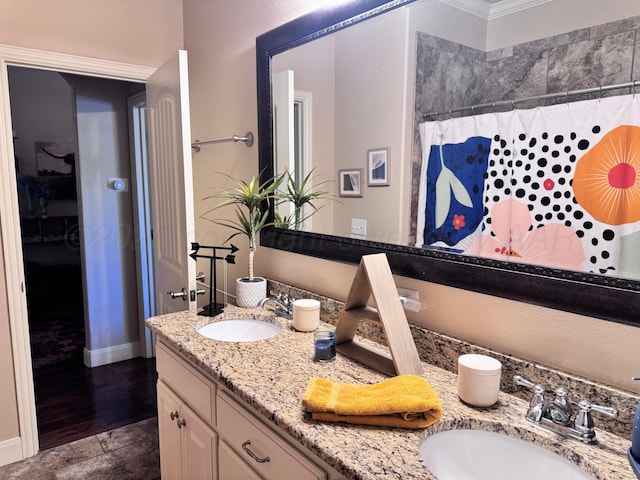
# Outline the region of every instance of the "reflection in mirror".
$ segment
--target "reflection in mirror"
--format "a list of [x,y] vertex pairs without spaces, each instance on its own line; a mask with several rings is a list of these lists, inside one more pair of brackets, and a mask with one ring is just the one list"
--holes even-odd
[[405,12],[401,9],[350,27],[274,56],[272,62],[273,81],[274,125],[275,130],[274,155],[277,170],[286,163],[283,145],[281,110],[276,95],[282,77],[287,75],[295,86],[291,90],[310,92],[313,102],[311,145],[307,146],[316,178],[320,180],[333,180],[332,184],[335,194],[339,193],[338,170],[362,169],[366,176],[367,151],[376,148],[389,148],[389,164],[393,170],[390,174],[391,184],[387,186],[369,187],[362,197],[340,198],[340,203],[325,201],[321,210],[313,218],[313,226],[306,231],[349,237],[352,233],[352,219],[366,219],[366,240],[407,245],[409,234],[410,162],[401,162],[402,157],[410,154],[412,122],[400,121],[403,115],[412,116],[406,105],[407,78],[403,28]]
[[[370,16],[360,23],[349,20],[365,11],[352,7],[336,8],[334,16],[310,15],[304,23],[286,25],[258,39],[258,75],[264,55],[272,73],[262,91],[273,94],[273,111],[259,119],[274,130],[273,150],[261,150],[261,168],[274,161],[272,168],[312,168],[338,192],[338,171],[362,168],[367,178],[367,151],[388,148],[389,185],[371,186],[364,181],[360,197],[341,198],[341,203],[328,202],[300,237],[277,231],[265,236],[265,243],[278,248],[278,242],[316,244],[329,253],[302,248],[303,253],[356,262],[362,252],[386,250],[398,255],[396,273],[634,324],[619,306],[606,306],[603,312],[561,297],[578,281],[588,292],[582,301],[610,298],[600,285],[636,293],[638,282],[621,279],[640,277],[635,216],[626,216],[613,225],[585,200],[595,195],[573,191],[580,160],[619,125],[637,124],[634,89],[628,86],[634,78],[636,18],[640,13],[640,4],[626,0],[613,9],[593,0],[578,13],[568,0],[522,3],[527,9],[509,13],[488,10],[489,17],[451,6],[460,2],[420,0]],[[313,105],[304,124],[309,133],[298,145],[305,153],[306,167],[291,162],[296,135],[282,141],[281,111],[287,109],[276,96],[281,75],[290,79],[288,99],[304,91]],[[640,183],[640,170],[628,159],[613,173],[614,164],[604,174],[613,192],[634,192]],[[453,161],[452,153],[472,137],[486,139],[474,146],[483,150],[481,169],[467,168],[468,154]],[[518,292],[533,276],[546,279],[535,286],[539,293]],[[523,205],[531,219],[517,222],[511,214]],[[363,242],[353,240],[354,224],[366,226]],[[575,121],[557,114],[559,107],[579,115]],[[613,95],[627,100],[598,110]],[[478,280],[485,275],[496,285],[479,287]],[[627,89],[599,89],[603,86],[627,84]],[[612,117],[609,112],[629,111],[629,116]],[[519,240],[510,237],[514,229],[521,228]],[[492,124],[479,130],[463,126],[474,125]],[[522,130],[523,116],[532,126]],[[592,88],[592,95],[574,93]],[[528,147],[534,137],[538,146]],[[369,7],[385,4],[371,1]]]

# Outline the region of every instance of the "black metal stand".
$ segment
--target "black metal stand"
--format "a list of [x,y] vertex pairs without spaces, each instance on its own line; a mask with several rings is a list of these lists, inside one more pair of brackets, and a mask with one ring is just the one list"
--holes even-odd
[[[206,258],[210,260],[210,280],[211,284],[209,294],[209,304],[203,307],[203,310],[198,313],[198,315],[207,316],[214,316],[221,313],[226,305],[217,301],[217,278],[215,266],[215,260],[222,260],[228,263],[235,264],[235,257],[234,253],[240,250],[231,243],[230,247],[218,246],[211,246],[201,245],[196,242],[192,242],[192,252],[189,256],[196,261],[199,258]],[[207,255],[199,254],[199,249],[212,249],[212,255]],[[231,253],[223,257],[224,256],[217,256],[217,250],[227,250]]]

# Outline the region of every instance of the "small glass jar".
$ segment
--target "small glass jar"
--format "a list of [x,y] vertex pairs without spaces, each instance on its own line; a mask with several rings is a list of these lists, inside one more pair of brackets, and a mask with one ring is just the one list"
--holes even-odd
[[320,362],[330,362],[336,359],[336,345],[335,332],[328,330],[317,330],[314,334],[315,355],[315,359]]

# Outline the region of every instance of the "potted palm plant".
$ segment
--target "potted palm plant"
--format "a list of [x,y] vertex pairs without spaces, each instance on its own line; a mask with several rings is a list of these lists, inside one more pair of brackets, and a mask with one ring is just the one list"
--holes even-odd
[[[309,218],[320,209],[316,204],[317,200],[335,197],[335,194],[324,189],[313,188],[311,180],[313,169],[299,182],[296,182],[295,176],[287,171],[285,175],[286,179],[286,190],[277,192],[278,206],[289,202],[293,208],[293,212],[287,216],[281,216],[276,209],[276,225],[283,228],[291,228],[295,230],[300,230],[303,222]],[[315,185],[316,187],[330,182],[328,180]]]
[[266,297],[267,290],[266,279],[254,276],[254,257],[257,246],[257,236],[262,229],[277,224],[268,220],[268,205],[278,199],[278,190],[285,177],[285,173],[268,179],[261,182],[259,177],[254,177],[248,182],[225,175],[234,182],[234,187],[224,190],[205,198],[222,198],[222,202],[211,210],[207,211],[204,215],[224,207],[231,206],[235,207],[235,218],[218,220],[211,220],[215,223],[230,228],[235,232],[226,239],[225,243],[238,235],[245,235],[248,240],[249,255],[248,260],[248,276],[236,279],[236,304],[241,307],[255,307],[261,299]]

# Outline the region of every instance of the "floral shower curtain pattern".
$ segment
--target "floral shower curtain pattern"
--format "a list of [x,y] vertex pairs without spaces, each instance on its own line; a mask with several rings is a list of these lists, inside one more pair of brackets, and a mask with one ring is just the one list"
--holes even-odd
[[574,270],[636,278],[640,278],[640,101],[634,94],[522,110],[494,113],[422,123],[420,129],[423,156],[419,197],[417,246],[435,246],[466,254]]

